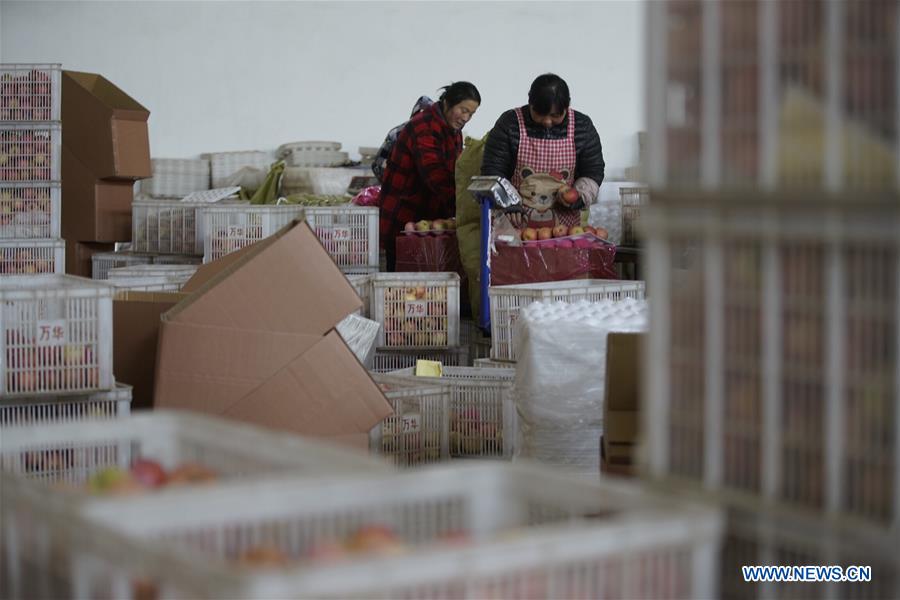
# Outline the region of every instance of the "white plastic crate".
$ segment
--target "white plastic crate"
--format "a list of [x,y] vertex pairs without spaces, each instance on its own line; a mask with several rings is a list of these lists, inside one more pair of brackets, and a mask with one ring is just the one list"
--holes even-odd
[[24,64],[0,63],[0,121],[60,121],[61,81],[61,64]]
[[0,189],[0,239],[48,239],[60,237],[60,223],[61,213],[59,184],[1,184]]
[[[70,526],[77,522],[77,513],[92,505],[139,500],[141,495],[134,487],[122,497],[112,488],[103,493],[90,489],[100,473],[114,469],[127,472],[138,460],[154,460],[165,470],[168,477],[178,478],[178,484],[166,485],[144,493],[160,501],[190,493],[197,488],[222,489],[239,479],[257,479],[291,474],[296,478],[318,478],[351,474],[383,474],[392,470],[385,462],[353,450],[296,436],[192,413],[169,411],[155,411],[112,420],[85,420],[67,423],[5,428],[0,439],[0,518],[3,524],[3,575],[0,579],[0,597],[85,597],[72,588],[72,572],[80,570],[69,561],[79,550],[77,536],[69,538]],[[131,594],[115,593],[112,597],[125,597]]]
[[383,373],[416,366],[418,360],[438,361],[445,366],[470,366],[470,361],[467,347],[457,347],[441,350],[426,350],[420,349],[416,350],[376,349],[372,358],[372,364],[367,366],[370,371],[377,373]]
[[87,508],[88,520],[75,523],[72,548],[78,547],[78,588],[85,597],[109,597],[137,582],[164,597],[331,598],[715,598],[715,552],[722,526],[719,511],[655,496],[636,486],[618,482],[585,481],[530,464],[445,465],[377,479],[324,481],[315,487],[284,481],[220,490],[202,490],[165,503],[148,498]]
[[634,247],[639,245],[639,236],[638,225],[640,216],[641,208],[647,204],[649,200],[649,189],[644,186],[623,186],[619,188],[619,195],[621,206],[621,240],[620,245],[627,247]]
[[517,365],[517,362],[505,361],[500,361],[488,358],[479,358],[473,360],[473,366],[483,368],[500,368],[515,369]]
[[648,253],[651,321],[644,372],[647,379],[644,429],[648,475],[655,478],[671,478],[713,490],[728,490],[741,495],[897,526],[900,521],[900,410],[897,400],[900,286],[900,208],[895,199],[852,196],[844,198],[769,196],[714,198],[666,195],[642,214]]
[[202,202],[182,202],[178,200],[159,200],[135,198],[132,204],[132,251],[149,253],[191,255],[202,255],[204,251],[204,238],[202,213],[210,204]]
[[152,177],[142,180],[139,184],[141,193],[154,197],[182,197],[192,192],[210,189],[210,164],[208,160],[202,159],[151,159]]
[[305,208],[301,206],[275,206],[265,205],[263,206],[214,206],[203,211],[205,237],[204,244],[204,263],[208,263],[273,235],[293,220],[302,220]]
[[381,348],[439,348],[459,346],[459,295],[460,279],[457,273],[419,272],[415,273],[377,273],[372,278],[372,319],[384,325],[375,344]]
[[521,309],[536,301],[573,303],[582,300],[595,301],[605,299],[621,299],[628,298],[643,299],[645,295],[645,283],[640,281],[602,280],[567,280],[541,283],[491,286],[489,290],[491,317],[491,358],[499,360],[516,360],[513,338],[514,325]]
[[461,319],[460,324],[460,345],[468,347],[470,358],[474,361],[481,358],[486,358],[490,356],[491,342],[490,337],[485,335],[472,319]]
[[188,255],[165,254],[153,255],[153,264],[191,265],[198,265],[202,264],[202,256]]
[[58,182],[60,178],[61,127],[57,122],[47,124],[13,124],[0,126],[0,182],[39,182],[43,183]]
[[4,332],[0,345],[4,359],[0,364],[0,373],[3,396],[87,391],[112,389],[114,382],[112,371],[112,288],[105,284],[82,278],[61,275],[26,277],[0,278],[0,331]]
[[196,271],[197,265],[144,264],[108,269],[108,282],[115,287],[117,291],[179,291]]
[[389,372],[390,376],[400,376],[409,381],[431,382],[449,386],[451,391],[449,414],[450,457],[509,458],[513,457],[517,428],[517,415],[512,393],[515,370],[507,369],[464,367],[443,367],[441,377],[416,377],[415,367]]
[[371,312],[372,279],[372,275],[368,274],[347,274],[346,277],[362,300],[363,305],[359,312],[360,316],[368,318]]
[[118,383],[114,390],[81,395],[42,396],[25,398],[9,398],[0,400],[0,427],[4,427],[77,420],[91,418],[115,418],[129,415],[132,401],[132,386]]
[[306,207],[304,211],[307,222],[337,265],[344,271],[360,269],[378,271],[379,230],[379,209],[375,207],[359,207],[350,205],[345,207]]
[[276,150],[276,156],[282,159],[286,158],[295,151],[326,152],[333,152],[340,151],[342,146],[341,142],[329,141],[300,141],[282,144]]
[[0,275],[64,274],[65,269],[65,242],[61,240],[38,240],[27,239],[23,240],[0,240]]
[[210,170],[213,189],[230,186],[230,178],[238,171],[244,167],[252,167],[268,172],[272,160],[269,153],[260,151],[238,151],[236,152],[212,153],[201,155],[201,158],[210,160]]
[[130,252],[100,252],[92,255],[92,278],[98,280],[104,280],[108,278],[108,270],[138,264],[149,264],[153,262],[153,256],[145,254],[138,254]]
[[407,378],[398,378],[383,374],[372,373],[373,377],[394,410],[394,414],[386,418],[370,432],[370,451],[387,456],[396,465],[405,467],[416,466],[447,460],[449,456],[449,408],[451,400],[451,388],[432,381],[412,381]]

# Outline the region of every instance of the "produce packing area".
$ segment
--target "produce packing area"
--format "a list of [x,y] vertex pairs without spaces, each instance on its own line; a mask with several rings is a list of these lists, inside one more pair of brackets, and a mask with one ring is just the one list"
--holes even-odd
[[[896,0],[807,2],[647,2],[647,129],[637,182],[617,182],[577,225],[510,231],[491,207],[487,275],[475,277],[462,258],[455,215],[405,223],[395,239],[380,239],[376,147],[360,147],[358,161],[336,141],[287,141],[274,150],[210,152],[191,158],[150,157],[148,110],[108,78],[54,64],[0,64],[0,598],[821,598],[900,598],[900,160],[897,153],[900,12]],[[870,581],[747,582],[742,566],[867,566]],[[386,272],[384,247],[396,248],[396,271]],[[488,198],[458,189],[457,203]]]

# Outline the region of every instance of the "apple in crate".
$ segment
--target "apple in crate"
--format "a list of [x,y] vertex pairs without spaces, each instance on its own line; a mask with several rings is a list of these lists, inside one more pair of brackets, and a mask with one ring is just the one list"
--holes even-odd
[[168,480],[169,485],[188,483],[198,483],[211,482],[217,480],[217,474],[212,470],[202,464],[188,462],[182,464],[178,467],[169,473]]
[[383,525],[373,525],[362,526],[346,540],[345,547],[349,552],[358,553],[399,554],[404,552],[406,548],[403,543],[390,527]]
[[165,471],[159,463],[150,459],[137,459],[131,467],[131,475],[134,480],[144,487],[149,488],[157,488],[166,484],[167,478]]
[[94,474],[88,481],[88,487],[91,492],[99,494],[110,495],[121,495],[130,494],[138,492],[142,489],[140,484],[134,480],[129,472],[115,467],[109,467],[101,470]]
[[245,549],[238,558],[238,562],[242,565],[258,568],[269,568],[284,567],[289,564],[289,556],[279,548],[271,545],[258,545]]

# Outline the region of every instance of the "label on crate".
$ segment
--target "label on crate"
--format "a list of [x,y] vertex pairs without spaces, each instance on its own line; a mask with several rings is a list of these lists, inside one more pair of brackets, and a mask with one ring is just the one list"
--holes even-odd
[[228,226],[227,228],[226,237],[231,238],[240,238],[242,239],[247,237],[245,228],[241,226]]
[[66,329],[66,319],[57,319],[55,320],[41,320],[37,321],[35,338],[37,346],[50,346],[65,345],[67,342]]
[[411,300],[405,302],[405,317],[421,317],[427,315],[427,300]]
[[332,240],[337,241],[347,241],[351,240],[351,229],[348,227],[335,227],[332,231]]
[[413,433],[417,433],[421,431],[421,414],[412,412],[410,413],[406,413],[402,415],[400,424],[401,432],[405,434]]

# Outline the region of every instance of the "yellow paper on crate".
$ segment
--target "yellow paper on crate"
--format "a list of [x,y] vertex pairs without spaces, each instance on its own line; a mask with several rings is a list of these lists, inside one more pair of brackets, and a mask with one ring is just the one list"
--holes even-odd
[[415,375],[425,377],[442,377],[442,363],[438,361],[422,360],[417,360]]

